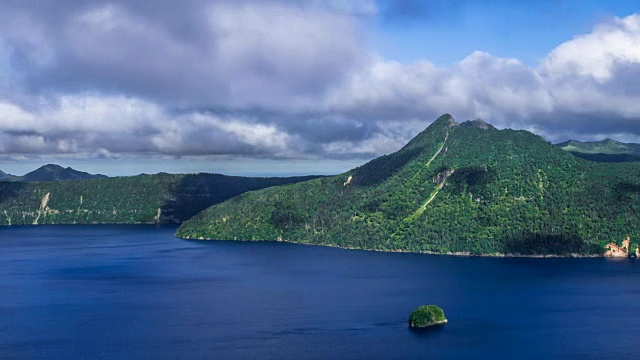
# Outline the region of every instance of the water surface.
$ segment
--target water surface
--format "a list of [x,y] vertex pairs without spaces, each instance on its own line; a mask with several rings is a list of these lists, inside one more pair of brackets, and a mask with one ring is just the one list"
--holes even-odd
[[[614,359],[637,358],[640,329],[640,267],[636,260],[483,258],[357,251],[280,243],[203,242],[175,239],[173,226],[29,226],[0,228],[0,359],[47,358],[151,358],[232,358],[337,359],[432,358],[436,359],[485,358],[591,358]],[[425,304],[438,304],[444,309],[450,323],[434,331],[414,332],[407,328],[407,319],[413,308]]]

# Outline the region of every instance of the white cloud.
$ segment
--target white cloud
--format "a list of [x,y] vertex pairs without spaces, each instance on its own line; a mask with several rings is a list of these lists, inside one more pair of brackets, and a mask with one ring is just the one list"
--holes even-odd
[[220,117],[214,114],[196,112],[172,114],[153,103],[134,98],[119,96],[112,97],[89,95],[63,96],[54,104],[47,104],[34,113],[9,103],[0,103],[0,134],[15,141],[6,141],[0,152],[68,153],[73,152],[111,156],[119,152],[151,152],[181,155],[196,154],[237,154],[247,153],[274,156],[294,156],[291,147],[296,145],[296,138],[273,126],[233,116]]
[[362,27],[359,17],[367,8],[368,0],[343,9],[330,2],[307,2],[297,3],[286,1],[248,2],[211,1],[190,3],[170,14],[164,14],[151,2],[144,6],[117,1],[84,5],[70,1],[66,3],[67,9],[54,15],[36,11],[31,12],[0,6],[0,50],[4,47],[14,55],[12,71],[23,78],[26,86],[31,92],[83,92],[90,90],[116,92],[161,103],[167,106],[240,109],[255,107],[277,111],[304,109],[311,106],[330,84],[340,79],[358,64],[365,53]]
[[0,131],[20,131],[29,130],[38,124],[38,120],[34,115],[27,112],[14,104],[6,102],[0,102],[0,116],[2,120],[0,123]]
[[542,69],[544,73],[553,78],[561,78],[567,76],[586,76],[591,77],[601,83],[612,80],[615,75],[614,68],[618,65],[631,63],[635,64],[640,63],[640,14],[634,14],[622,19],[614,18],[607,22],[599,25],[589,34],[577,36],[573,39],[562,44],[553,50],[543,62]]
[[152,5],[137,7],[126,2],[80,6],[70,2],[72,8],[52,19],[40,12],[28,12],[0,7],[0,79],[9,78],[12,86],[0,86],[0,154],[61,154],[78,153],[114,159],[123,154],[202,155],[225,154],[283,158],[306,157],[367,157],[397,150],[437,116],[448,111],[458,119],[483,118],[497,126],[531,129],[554,139],[575,135],[614,134],[629,139],[640,134],[640,15],[613,19],[552,49],[536,68],[515,59],[497,57],[477,50],[455,64],[442,68],[426,60],[406,64],[381,58],[365,49],[366,18],[378,12],[374,1],[365,0],[348,4],[331,0],[296,2],[274,0],[262,2],[238,1],[189,2],[189,11],[151,16]]
[[285,110],[289,109],[298,110],[313,106],[328,84],[341,77],[357,63],[363,52],[359,37],[360,29],[350,16],[316,8],[302,8],[270,3],[234,5],[227,3],[218,3],[208,9],[208,24],[212,34],[216,34],[215,62],[211,65],[220,69],[219,73],[227,77],[229,101],[227,106],[238,108],[258,105],[270,109]]
[[142,129],[152,124],[163,112],[158,105],[138,99],[122,96],[76,95],[64,95],[52,102],[42,97],[38,111],[29,111],[11,103],[0,102],[0,115],[3,119],[0,123],[0,131],[29,131],[53,134],[57,132],[86,133],[124,133]]
[[212,123],[218,128],[237,138],[241,141],[247,144],[268,150],[275,151],[276,154],[286,152],[288,144],[290,143],[290,136],[286,133],[280,131],[272,125],[252,124],[235,119],[231,120],[223,120],[217,119]]
[[589,132],[590,127],[601,133],[606,133],[607,126],[611,126],[611,134],[625,132],[627,137],[640,134],[640,44],[640,15],[636,14],[622,19],[617,18],[596,27],[591,33],[579,36],[560,45],[551,51],[538,67],[531,67],[516,59],[499,58],[477,50],[451,67],[437,67],[427,61],[406,64],[375,58],[366,67],[346,78],[344,82],[330,91],[325,99],[325,105],[328,110],[354,114],[365,114],[372,120],[391,117],[397,120],[420,117],[428,120],[447,111],[462,119],[481,117],[499,126],[536,129],[554,138]]
[[552,105],[552,98],[543,86],[542,80],[533,69],[514,59],[497,58],[485,53],[476,51],[454,66],[447,68],[439,68],[427,61],[406,64],[376,59],[366,68],[348,78],[345,83],[331,91],[327,97],[326,106],[333,111],[358,112],[360,108],[371,113],[382,113],[386,118],[395,114],[399,118],[423,116],[430,118],[446,112],[452,112],[461,117],[482,117],[501,120],[514,116],[524,117],[535,111],[549,111]]
[[330,91],[326,99],[326,105],[330,110],[339,111],[352,111],[358,108],[383,107],[387,104],[392,105],[402,102],[418,110],[427,105],[425,95],[434,94],[437,90],[438,85],[437,81],[438,71],[431,62],[423,61],[407,65],[392,61],[385,61],[375,57],[370,64],[362,69],[351,74],[344,83]]
[[296,143],[294,137],[272,125],[267,125],[248,121],[244,119],[230,116],[224,117],[206,113],[184,114],[162,122],[156,134],[151,137],[151,141],[157,152],[182,155],[197,154],[205,155],[210,154],[246,154],[284,157],[297,154],[292,150]]

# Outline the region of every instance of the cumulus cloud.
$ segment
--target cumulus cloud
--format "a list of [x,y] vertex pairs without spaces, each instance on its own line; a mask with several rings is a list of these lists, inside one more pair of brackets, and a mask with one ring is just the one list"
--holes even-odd
[[575,136],[579,137],[611,134],[635,141],[640,139],[640,36],[640,15],[636,14],[623,19],[615,18],[594,28],[592,32],[571,39],[554,49],[534,68],[516,59],[499,58],[477,50],[451,67],[438,67],[426,60],[408,64],[399,63],[378,58],[367,67],[351,74],[342,85],[331,90],[324,101],[328,109],[347,113],[354,117],[403,119],[419,117],[431,118],[445,112],[450,112],[460,118],[484,118],[499,126],[533,130],[555,141]]
[[640,15],[614,18],[554,48],[536,67],[514,59],[496,57],[478,50],[451,66],[436,66],[427,59],[411,63],[394,62],[373,53],[366,47],[367,21],[373,16],[404,16],[405,9],[363,0],[348,3],[330,0],[201,1],[191,0],[178,4],[143,0],[121,1],[6,1],[0,8],[0,154],[18,156],[38,154],[71,154],[113,159],[121,155],[162,156],[236,155],[277,158],[367,158],[396,150],[445,111],[460,119],[482,118],[498,126],[533,130],[553,141],[600,136],[640,142]]
[[[53,16],[9,8],[4,10],[3,38],[11,47],[16,70],[24,76],[28,88],[34,92],[72,92],[96,89],[113,92],[119,92],[176,106],[188,106],[234,108],[256,107],[277,109],[294,108],[312,102],[332,80],[339,79],[359,62],[363,52],[358,24],[350,14],[326,7],[266,1],[253,3],[220,1],[187,3],[186,9],[178,10],[171,7],[162,12],[155,8],[157,2],[102,2],[90,3],[66,1]],[[176,15],[165,22],[169,11]]]
[[295,137],[279,130],[275,127],[233,116],[220,116],[205,112],[197,112],[182,114],[168,112],[153,102],[121,96],[110,97],[87,95],[63,96],[58,102],[42,107],[38,112],[30,112],[11,104],[0,103],[0,112],[4,120],[0,123],[0,132],[5,138],[0,149],[1,153],[71,153],[82,152],[101,157],[115,153],[150,153],[176,155],[245,154],[290,157],[295,149]]
[[623,19],[615,18],[597,26],[590,34],[577,36],[573,39],[562,44],[552,51],[543,63],[543,70],[549,75],[557,78],[568,77],[589,77],[601,83],[611,80],[615,74],[615,67],[622,65],[640,63],[640,15],[633,15]]
[[521,117],[539,109],[549,109],[551,100],[545,90],[541,79],[533,70],[515,59],[501,59],[482,52],[476,51],[451,68],[439,68],[427,61],[408,64],[378,60],[369,67],[358,73],[353,74],[342,87],[334,89],[327,98],[327,106],[331,109],[355,113],[363,113],[362,108],[367,109],[366,116],[370,118],[380,114],[398,119],[410,117],[433,117],[446,112],[453,111],[463,117],[481,116],[494,119],[498,118]]

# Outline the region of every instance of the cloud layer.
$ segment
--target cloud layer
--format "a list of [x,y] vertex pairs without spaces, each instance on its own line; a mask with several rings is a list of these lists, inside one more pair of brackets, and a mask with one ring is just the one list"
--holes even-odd
[[499,58],[478,50],[449,67],[439,67],[426,60],[406,64],[383,58],[366,48],[370,20],[382,11],[384,16],[404,16],[405,8],[378,9],[375,2],[362,0],[346,6],[339,1],[185,1],[178,6],[150,1],[31,1],[6,1],[0,7],[0,154],[7,156],[35,156],[43,154],[71,154],[89,157],[116,157],[122,155],[230,155],[277,158],[339,158],[370,157],[395,150],[442,113],[449,112],[459,119],[482,118],[498,126],[533,130],[554,142],[570,138],[590,139],[608,136],[629,141],[640,140],[640,14],[610,19],[554,48],[534,68],[516,59]]

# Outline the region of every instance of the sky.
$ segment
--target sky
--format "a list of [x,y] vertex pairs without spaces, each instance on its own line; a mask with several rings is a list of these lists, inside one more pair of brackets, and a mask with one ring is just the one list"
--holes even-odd
[[480,118],[499,128],[527,129],[554,143],[570,139],[587,141],[607,138],[640,143],[640,6],[632,1],[552,0],[528,1],[486,0],[427,0],[423,1],[361,0],[194,0],[172,1],[146,0],[0,0],[0,171],[20,175],[48,162],[113,176],[162,172],[210,172],[257,176],[340,173],[381,155],[396,151],[443,113],[451,113],[457,121]]

